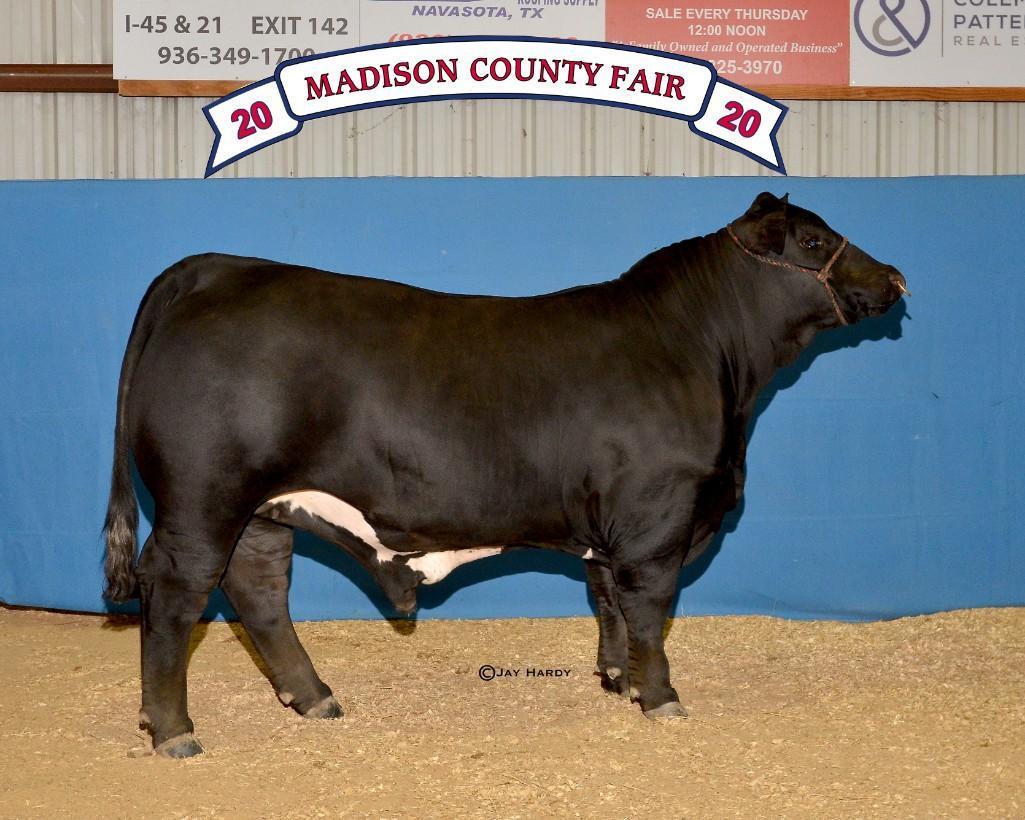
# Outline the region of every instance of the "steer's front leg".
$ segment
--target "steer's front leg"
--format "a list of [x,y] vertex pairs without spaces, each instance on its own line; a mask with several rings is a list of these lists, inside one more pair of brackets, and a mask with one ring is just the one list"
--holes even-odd
[[619,604],[626,622],[629,644],[631,698],[638,702],[647,717],[675,717],[687,714],[670,682],[669,664],[664,649],[663,630],[675,590],[683,553],[680,547],[652,555],[613,559],[612,569],[618,592]]

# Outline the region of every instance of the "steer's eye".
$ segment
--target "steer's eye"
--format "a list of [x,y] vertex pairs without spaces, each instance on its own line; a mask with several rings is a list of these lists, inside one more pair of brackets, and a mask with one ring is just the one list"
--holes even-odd
[[807,237],[802,239],[800,243],[804,248],[812,250],[819,248],[822,244],[821,240],[815,237]]

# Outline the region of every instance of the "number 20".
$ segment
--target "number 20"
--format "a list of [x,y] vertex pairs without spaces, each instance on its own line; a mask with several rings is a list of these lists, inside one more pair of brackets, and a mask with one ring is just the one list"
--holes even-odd
[[239,122],[238,139],[244,139],[256,133],[257,129],[265,130],[272,125],[273,119],[269,108],[265,102],[257,101],[248,109],[241,108],[234,111],[231,116],[231,122]]
[[730,112],[719,119],[716,123],[731,131],[739,131],[740,135],[746,138],[752,137],[757,132],[761,122],[761,114],[756,110],[752,109],[745,111],[742,105],[734,100],[726,103],[725,108]]

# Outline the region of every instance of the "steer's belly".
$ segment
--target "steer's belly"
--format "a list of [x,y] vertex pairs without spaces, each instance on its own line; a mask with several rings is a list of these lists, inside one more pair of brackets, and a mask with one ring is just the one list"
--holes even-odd
[[436,544],[427,549],[396,550],[383,544],[377,533],[361,511],[333,495],[319,491],[308,490],[289,493],[272,498],[258,509],[257,513],[279,522],[310,530],[312,522],[316,534],[329,536],[333,531],[350,545],[354,539],[378,565],[402,564],[424,575],[422,583],[429,584],[438,582],[460,565],[501,553],[504,546],[483,546],[454,549],[437,548]]

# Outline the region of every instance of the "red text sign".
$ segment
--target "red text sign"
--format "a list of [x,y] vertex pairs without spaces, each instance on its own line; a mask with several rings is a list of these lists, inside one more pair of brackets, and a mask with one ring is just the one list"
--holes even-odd
[[759,0],[758,4],[737,0],[677,0],[659,4],[638,2],[634,0],[606,0],[606,39],[611,42],[640,46],[694,56],[711,62],[719,75],[747,85],[847,85],[849,80],[849,0]]

